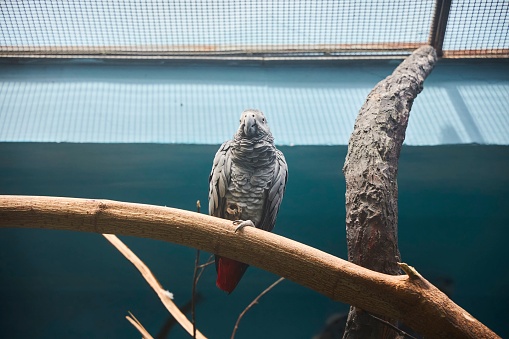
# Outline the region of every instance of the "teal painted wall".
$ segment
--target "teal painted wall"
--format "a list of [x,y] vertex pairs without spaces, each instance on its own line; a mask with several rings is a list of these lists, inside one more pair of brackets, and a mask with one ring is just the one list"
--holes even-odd
[[[509,275],[506,260],[509,256],[507,212],[509,208],[509,146],[464,146],[404,147],[400,159],[399,182],[400,211],[399,242],[403,260],[414,266],[426,277],[449,291],[454,301],[503,336],[508,336]],[[137,333],[124,318],[130,309],[154,336],[169,316],[136,270],[99,235],[57,231],[0,229],[0,326],[5,337],[34,338],[65,337],[79,338],[102,337],[138,337]],[[110,199],[169,206],[194,210],[197,198],[206,206],[208,175],[217,146],[141,144],[0,143],[0,194],[45,195]],[[281,147],[289,163],[289,182],[275,232],[346,259],[344,194],[345,186],[341,170],[347,146]],[[286,280],[269,293],[242,320],[237,338],[310,338],[321,331],[327,318],[333,314],[347,311],[347,307]],[[228,296],[215,288],[213,268],[207,270],[198,287],[204,298],[197,308],[198,327],[210,338],[228,338],[237,317],[247,304],[277,277],[251,266],[234,294]],[[176,303],[181,306],[190,300],[194,250],[173,244],[143,239],[123,237],[124,241],[146,262],[164,286],[174,293]],[[181,329],[173,328],[171,338],[187,338]]]

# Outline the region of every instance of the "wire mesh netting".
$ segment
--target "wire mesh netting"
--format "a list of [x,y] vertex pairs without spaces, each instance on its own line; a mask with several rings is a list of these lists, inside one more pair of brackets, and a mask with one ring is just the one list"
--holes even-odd
[[451,7],[447,28],[445,35],[443,48],[445,57],[478,56],[493,56],[502,55],[509,56],[509,1],[495,1],[483,0],[481,1],[453,1]]
[[[129,1],[104,0],[30,1],[9,0],[1,2],[0,41],[0,54],[5,57],[132,57],[140,58],[199,57],[331,58],[372,56],[377,57],[404,55],[424,44],[433,42],[433,28],[443,14],[444,2],[448,11],[451,1],[425,0],[339,1],[335,0],[269,1],[248,0],[238,1],[223,0],[169,1],[165,0]],[[490,50],[489,54],[506,56],[509,48],[508,29],[508,2],[504,0],[463,0],[451,3],[451,26],[447,26],[444,48],[456,51],[476,50]],[[472,52],[465,52],[463,56],[473,56]]]

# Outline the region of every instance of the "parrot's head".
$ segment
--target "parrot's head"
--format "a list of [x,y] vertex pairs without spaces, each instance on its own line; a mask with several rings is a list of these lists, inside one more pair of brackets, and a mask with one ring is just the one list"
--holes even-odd
[[266,119],[264,115],[260,110],[254,109],[248,109],[241,113],[239,131],[238,129],[237,135],[240,135],[245,138],[255,141],[267,138],[268,137],[272,138],[269,126]]

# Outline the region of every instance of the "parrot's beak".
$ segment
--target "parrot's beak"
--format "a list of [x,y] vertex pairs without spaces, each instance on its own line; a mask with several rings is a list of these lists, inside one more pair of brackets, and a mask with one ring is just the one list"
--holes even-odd
[[243,127],[244,133],[245,135],[250,138],[256,135],[257,135],[258,129],[257,122],[256,124],[256,119],[250,115],[248,115],[248,116],[244,118],[244,129]]

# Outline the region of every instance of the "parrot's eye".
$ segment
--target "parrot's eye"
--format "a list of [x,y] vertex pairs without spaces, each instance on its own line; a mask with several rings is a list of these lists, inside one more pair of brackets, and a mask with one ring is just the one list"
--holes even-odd
[[265,119],[263,117],[262,122],[265,122]]

